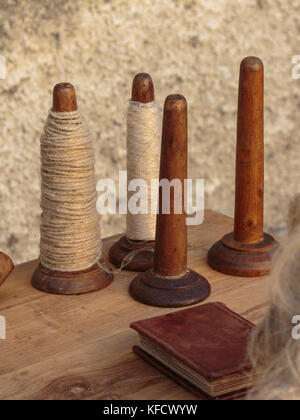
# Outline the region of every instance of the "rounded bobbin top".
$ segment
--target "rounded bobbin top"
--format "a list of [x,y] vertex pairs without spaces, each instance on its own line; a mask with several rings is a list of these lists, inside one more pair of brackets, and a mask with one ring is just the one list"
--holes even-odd
[[246,58],[242,60],[241,65],[241,69],[243,69],[245,71],[259,71],[263,70],[263,64],[262,60],[257,57],[251,56],[250,57],[246,57]]
[[143,103],[147,103],[151,102],[155,100],[154,88],[152,79],[150,75],[146,73],[138,73],[134,78],[132,86],[132,95],[131,100],[137,102]]
[[186,111],[187,107],[187,102],[184,96],[179,94],[169,94],[165,100],[164,109],[167,113],[169,111],[174,112],[181,112]]
[[76,92],[74,86],[67,82],[63,82],[65,83],[60,83],[56,84],[53,90],[53,105],[52,110],[55,112],[71,112],[77,110],[77,105]]

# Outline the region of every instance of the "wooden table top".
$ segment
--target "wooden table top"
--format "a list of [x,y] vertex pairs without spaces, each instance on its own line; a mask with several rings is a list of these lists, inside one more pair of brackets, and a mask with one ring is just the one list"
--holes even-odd
[[[133,321],[167,313],[179,309],[159,308],[149,307],[134,301],[128,294],[129,282],[137,273],[123,271],[117,274],[112,284],[107,288],[94,293],[78,296],[61,296],[44,294],[31,287],[31,277],[38,261],[33,261],[17,266],[7,281],[0,289],[0,314],[6,318],[6,340],[0,340],[0,399],[175,399],[196,399],[193,395],[177,385],[140,359],[132,351],[132,346],[138,342],[138,335],[128,325]],[[212,294],[208,301],[221,301],[246,318],[255,323],[261,319],[267,309],[268,301],[268,278],[240,278],[221,274],[208,267],[206,260],[206,254],[210,246],[224,234],[232,230],[233,222],[231,218],[212,211],[206,211],[205,222],[198,227],[189,227],[188,240],[188,253],[189,267],[199,272],[208,279],[212,287]],[[105,252],[120,235],[103,240]]]

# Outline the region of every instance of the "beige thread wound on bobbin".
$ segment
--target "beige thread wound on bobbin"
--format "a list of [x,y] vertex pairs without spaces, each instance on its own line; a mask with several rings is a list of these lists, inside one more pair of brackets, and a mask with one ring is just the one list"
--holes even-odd
[[[126,219],[126,237],[132,240],[144,240],[142,241],[154,240],[155,236],[156,218],[156,214],[152,214],[151,209],[151,179],[159,179],[159,173],[160,137],[160,123],[158,107],[155,101],[148,103],[142,103],[133,101],[129,101],[129,105],[127,113],[127,168],[128,186],[131,180],[138,178],[145,180],[148,186],[148,192],[144,191],[140,191],[143,201],[147,204],[148,210],[148,214],[131,214],[129,210]],[[128,191],[128,204],[131,198],[137,191]]]
[[41,137],[41,171],[42,183],[41,206],[42,210],[41,221],[40,260],[42,265],[48,269],[69,272],[84,270],[94,265],[101,256],[101,242],[99,221],[100,217],[96,210],[96,183],[94,169],[94,153],[89,133],[78,111],[57,113],[50,110],[44,131]]

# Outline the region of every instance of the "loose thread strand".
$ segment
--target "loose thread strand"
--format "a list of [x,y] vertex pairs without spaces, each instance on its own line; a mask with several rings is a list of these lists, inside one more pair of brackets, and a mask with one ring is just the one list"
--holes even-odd
[[145,247],[143,248],[138,249],[140,250],[135,250],[126,255],[125,257],[122,261],[119,268],[112,270],[110,265],[107,263],[102,259],[98,261],[98,266],[104,271],[108,274],[115,274],[121,272],[133,259],[136,255],[142,252],[148,251],[149,252],[154,253],[154,247]]

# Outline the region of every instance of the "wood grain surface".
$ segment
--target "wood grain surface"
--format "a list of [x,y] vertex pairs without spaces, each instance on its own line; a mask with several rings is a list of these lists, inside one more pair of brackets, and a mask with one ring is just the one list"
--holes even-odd
[[[112,284],[107,288],[94,293],[77,296],[61,296],[42,293],[32,287],[30,281],[38,262],[33,261],[17,266],[0,290],[0,315],[5,316],[7,325],[7,340],[0,340],[1,363],[0,368],[0,399],[194,399],[195,397],[149,366],[132,352],[132,346],[138,343],[137,334],[129,328],[129,324],[136,320],[167,313],[177,309],[150,307],[137,302],[129,297],[128,288],[130,282],[137,273],[124,271],[116,275]],[[231,218],[211,211],[206,211],[205,222],[201,226],[188,228],[188,266],[199,272],[208,279],[212,287],[212,296],[206,301],[222,301],[233,310],[255,323],[259,321],[266,311],[268,303],[268,278],[247,278],[233,277],[216,272],[207,265],[206,260],[207,249],[223,235],[233,230],[233,222]],[[104,240],[105,253],[119,236],[115,236]]]

